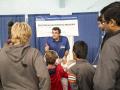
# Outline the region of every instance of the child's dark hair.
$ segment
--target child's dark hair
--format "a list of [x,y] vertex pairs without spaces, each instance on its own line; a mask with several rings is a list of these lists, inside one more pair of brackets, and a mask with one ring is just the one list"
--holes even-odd
[[102,22],[102,16],[100,16],[97,18],[97,22],[98,21]]
[[88,47],[86,43],[83,41],[76,41],[74,44],[73,49],[74,54],[75,52],[76,57],[80,59],[80,58],[85,59],[86,59],[88,51]]
[[56,53],[54,50],[48,50],[50,51],[46,51],[45,56],[46,61],[47,65],[49,64],[53,64],[51,65],[55,64],[56,60],[58,57],[57,51]]

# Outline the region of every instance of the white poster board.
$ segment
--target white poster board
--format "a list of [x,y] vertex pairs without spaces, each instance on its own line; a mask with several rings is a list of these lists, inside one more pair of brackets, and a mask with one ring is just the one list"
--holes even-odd
[[54,27],[59,27],[61,30],[61,35],[66,36],[78,36],[78,20],[77,19],[75,20],[58,20],[44,21],[40,20],[42,21],[38,20],[40,21],[36,21],[36,27],[37,33],[37,37],[45,37],[53,35],[51,34],[53,26]]

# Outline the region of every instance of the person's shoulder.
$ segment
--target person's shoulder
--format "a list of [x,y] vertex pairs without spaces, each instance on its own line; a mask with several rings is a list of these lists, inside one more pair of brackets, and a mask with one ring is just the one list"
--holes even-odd
[[46,38],[48,39],[53,39],[53,38],[49,36],[49,37]]
[[76,71],[77,70],[79,66],[77,64],[73,64],[75,65],[72,65],[69,69],[73,71]]
[[58,73],[60,74],[64,73],[64,71],[63,67],[59,64],[56,66],[56,72],[60,72]]
[[111,37],[106,41],[104,46],[106,47],[110,46],[108,47],[115,47],[120,46],[120,42],[119,37],[120,39],[120,34],[116,34],[118,35],[115,35]]
[[48,37],[47,40],[48,41],[52,41],[54,39],[52,37]]
[[79,70],[83,69],[87,69],[87,67],[92,67],[92,66],[86,59],[83,61],[77,61],[76,64],[75,64],[70,68],[77,69],[81,69]]
[[76,64],[76,60],[68,60],[67,64],[68,68],[67,66],[68,69],[74,65]]
[[39,54],[38,53],[41,55],[43,54],[36,48],[34,48],[30,47],[29,50],[30,50],[29,53]]
[[78,72],[79,68],[77,64],[75,64],[71,66],[68,70],[69,74],[71,73],[76,74]]
[[85,66],[88,66],[88,70],[90,68],[94,70],[95,70],[95,67],[91,64],[89,62],[85,64],[87,65]]
[[30,47],[29,50],[35,51],[39,52],[40,51],[36,48]]
[[78,73],[82,75],[85,75],[83,74],[88,73],[92,71],[93,73],[95,70],[95,68],[88,62],[83,62],[75,64],[71,67],[70,66],[70,71],[74,73]]
[[69,39],[65,36],[61,36],[62,40],[67,41]]
[[62,38],[67,39],[67,37],[65,36],[61,36]]
[[57,68],[59,69],[63,69],[60,63],[59,65],[58,63]]
[[83,63],[79,64],[80,68],[93,67],[92,64],[89,63],[87,59],[85,59],[85,61]]
[[63,72],[65,70],[63,68],[59,63],[56,68],[57,70],[58,71]]
[[109,42],[113,42],[114,44],[117,43],[115,44],[119,43],[120,45],[120,39],[119,41],[120,37],[120,33],[118,33],[118,34],[113,36],[109,39],[108,40]]
[[87,72],[89,73],[90,72],[95,72],[95,67],[94,69],[93,65],[88,62],[85,63],[80,65],[79,69],[81,70],[81,75],[83,72],[83,74]]

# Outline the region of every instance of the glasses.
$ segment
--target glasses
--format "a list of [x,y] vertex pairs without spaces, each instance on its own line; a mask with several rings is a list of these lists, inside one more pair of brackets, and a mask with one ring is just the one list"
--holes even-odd
[[102,20],[101,23],[104,24],[107,22],[104,20]]

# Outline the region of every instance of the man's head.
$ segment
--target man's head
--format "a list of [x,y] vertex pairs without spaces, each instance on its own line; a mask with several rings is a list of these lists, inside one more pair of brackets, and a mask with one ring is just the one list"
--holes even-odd
[[100,30],[108,32],[106,31],[108,31],[108,27],[104,20],[103,21],[103,16],[99,16],[98,19],[98,26]]
[[99,16],[98,19],[98,28],[103,31],[107,30],[105,28],[104,22],[103,24],[102,20],[102,16]]
[[104,19],[103,18],[105,12],[110,8],[115,8],[113,7],[117,8],[115,7],[120,7],[120,2],[116,1],[118,2],[114,2],[104,7],[100,12],[101,15],[98,17],[98,27],[103,31],[108,31],[109,30],[107,25],[106,24]]
[[73,50],[73,55],[74,59],[86,59],[88,51],[88,47],[86,43],[83,41],[77,41],[74,43]]
[[53,39],[58,40],[60,36],[61,32],[60,28],[58,27],[53,27],[52,30],[52,35]]
[[103,16],[103,20],[104,20],[108,27],[108,30],[113,31],[119,29],[120,25],[120,7],[114,7],[112,8],[108,8],[110,9],[106,10]]
[[49,51],[46,51],[45,55],[46,63],[49,64],[54,65],[57,59],[58,59],[58,55],[56,51],[52,50],[47,50]]
[[101,15],[102,16],[105,12],[107,9],[115,7],[120,7],[120,1],[115,1],[117,2],[114,2],[106,6],[100,11]]

